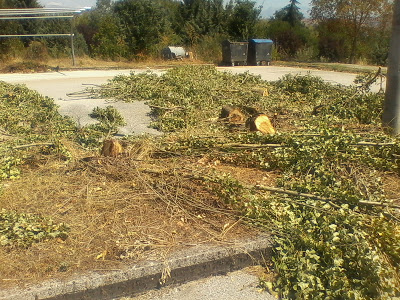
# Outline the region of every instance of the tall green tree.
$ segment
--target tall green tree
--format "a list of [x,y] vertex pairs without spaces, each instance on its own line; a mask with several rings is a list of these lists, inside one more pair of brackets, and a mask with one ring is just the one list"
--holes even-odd
[[312,18],[319,23],[323,23],[332,20],[338,20],[343,26],[343,31],[350,42],[349,62],[354,63],[359,53],[360,42],[362,38],[366,33],[366,28],[374,25],[375,20],[386,10],[391,0],[349,0],[345,1],[341,0],[312,0],[311,2],[312,6],[311,13]]
[[111,13],[107,13],[109,14],[102,15],[97,32],[93,35],[93,55],[100,58],[104,59],[119,60],[128,56],[129,54],[129,49],[125,41],[125,38],[117,18]]
[[349,52],[350,54],[350,46],[351,42],[345,30],[345,26],[342,20],[334,19],[328,19],[323,21],[320,21],[316,28],[319,36],[318,43],[319,57],[325,60],[336,62],[341,61],[345,61],[348,57]]
[[110,0],[97,0],[96,3],[96,8],[104,12],[106,11],[110,11],[112,8],[112,1]]
[[[0,34],[18,34],[37,33],[38,26],[41,22],[36,21],[32,20],[20,20],[16,21],[0,20]],[[0,8],[5,9],[14,9],[33,8],[37,8],[42,7],[37,0],[2,0],[0,3]],[[13,51],[12,46],[11,40],[7,39],[0,39],[0,53],[4,55],[5,54]],[[28,38],[23,41],[26,47],[33,38]]]
[[298,5],[300,2],[296,0],[290,0],[290,3],[286,6],[280,10],[276,11],[274,15],[274,19],[275,19],[287,22],[292,26],[295,26],[296,24],[300,24],[304,17],[299,8]]
[[237,0],[234,3],[231,14],[228,21],[228,32],[231,38],[237,40],[246,40],[250,38],[254,38],[255,34],[256,24],[260,18],[261,8],[256,6],[256,2],[248,0]]
[[163,35],[168,32],[169,26],[164,8],[159,0],[122,0],[115,3],[113,10],[120,21],[124,34],[126,43],[131,50],[137,55],[147,55],[157,50],[157,48],[162,40]]
[[[95,8],[92,9],[78,16],[75,22],[75,26],[80,34],[82,35],[87,45],[90,56],[100,56],[104,58],[113,59],[113,57],[107,57],[107,53],[111,53],[108,51],[104,52],[98,48],[107,49],[113,46],[107,46],[108,43],[114,43],[114,37],[124,38],[123,32],[119,25],[119,18],[113,13],[111,1],[106,0],[98,0]],[[111,30],[112,27],[115,30]]]
[[42,7],[37,0],[5,0],[0,3],[5,6],[0,8],[21,8],[19,9],[26,8],[38,8]]
[[302,21],[304,17],[298,6],[299,2],[295,0],[291,0],[289,4],[276,12],[270,22],[267,30],[269,37],[273,39],[279,51],[283,57],[293,58],[297,52],[304,48],[310,41],[311,37],[310,29],[305,26]]
[[200,41],[204,36],[222,33],[226,31],[227,17],[226,11],[224,5],[223,0],[183,0],[180,7],[180,14],[181,22],[176,28],[178,32],[182,35],[185,41],[192,46]]

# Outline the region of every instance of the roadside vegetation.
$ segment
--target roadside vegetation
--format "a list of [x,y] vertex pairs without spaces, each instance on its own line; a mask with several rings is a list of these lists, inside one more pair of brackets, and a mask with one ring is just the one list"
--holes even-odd
[[[368,92],[368,79],[359,77],[359,84],[351,87],[335,86],[311,76],[287,76],[276,82],[266,82],[248,73],[234,75],[217,71],[214,66],[183,66],[167,70],[161,77],[149,72],[116,77],[104,86],[88,89],[86,93],[119,101],[146,100],[153,110],[154,126],[166,133],[161,137],[140,136],[123,138],[124,153],[116,158],[98,156],[102,140],[110,135],[123,121],[118,113],[110,108],[93,110],[93,114],[101,123],[80,129],[57,114],[51,100],[40,96],[20,86],[3,85],[2,127],[5,135],[2,147],[8,158],[2,162],[3,188],[1,199],[2,217],[7,225],[0,232],[3,245],[0,249],[4,262],[1,273],[12,282],[29,274],[27,281],[67,275],[89,269],[113,269],[150,257],[167,257],[170,251],[190,244],[224,240],[244,233],[255,234],[259,231],[271,232],[274,238],[273,263],[269,266],[274,278],[260,283],[266,288],[288,299],[388,299],[399,296],[400,233],[399,228],[399,170],[400,140],[385,134],[379,124],[384,94]],[[218,117],[224,104],[239,107],[250,114],[255,110],[270,115],[277,132],[273,136],[251,131],[242,124],[232,124]],[[11,113],[15,107],[26,109],[25,116]],[[34,259],[39,252],[41,260]]]
[[[287,5],[278,10],[269,18],[261,17],[262,7],[257,6],[256,1],[246,0],[225,1],[219,0],[123,0],[117,1],[99,0],[93,8],[77,16],[73,23],[75,54],[78,58],[87,57],[112,61],[142,61],[159,59],[161,50],[167,46],[181,46],[192,53],[195,60],[217,64],[221,64],[221,41],[228,39],[234,41],[246,41],[252,38],[268,38],[274,40],[273,60],[309,62],[331,62],[368,64],[384,66],[387,62],[391,25],[392,1],[387,0],[349,1],[348,2],[319,0],[311,1],[310,15],[307,19],[299,9],[300,1],[290,0]],[[69,57],[71,53],[69,38],[48,37],[49,38],[10,38],[0,40],[0,59],[4,62],[21,59],[28,61],[44,61]],[[67,20],[53,19],[55,20],[3,20],[0,25],[0,34],[71,33],[71,22]],[[39,1],[2,1],[0,8],[16,8],[39,7]]]

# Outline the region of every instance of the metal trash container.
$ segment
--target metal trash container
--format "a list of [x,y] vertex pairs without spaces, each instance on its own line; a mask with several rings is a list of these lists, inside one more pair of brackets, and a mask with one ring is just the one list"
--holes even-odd
[[222,42],[222,48],[223,64],[235,66],[236,65],[247,65],[248,43],[249,42],[234,42],[227,40],[226,40]]
[[273,41],[269,39],[251,39],[249,40],[248,51],[248,64],[251,65],[269,65],[271,61],[271,57],[273,44]]

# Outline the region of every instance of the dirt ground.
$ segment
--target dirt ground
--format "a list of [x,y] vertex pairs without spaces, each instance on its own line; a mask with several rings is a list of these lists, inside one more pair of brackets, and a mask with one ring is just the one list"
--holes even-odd
[[[220,202],[209,187],[195,179],[182,177],[186,169],[198,168],[198,172],[207,173],[214,164],[203,164],[195,162],[191,165],[176,159],[164,159],[155,163],[149,160],[126,156],[118,158],[108,158],[96,156],[82,158],[68,164],[61,162],[44,161],[34,167],[30,166],[25,168],[23,176],[20,180],[7,182],[0,200],[0,206],[8,210],[17,210],[23,207],[25,212],[47,216],[56,222],[64,222],[71,228],[67,240],[57,239],[37,243],[26,249],[1,247],[0,254],[2,258],[0,288],[37,282],[44,279],[66,277],[87,270],[112,270],[121,268],[125,264],[131,264],[145,259],[158,258],[167,258],[170,253],[183,247],[206,243],[225,243],[234,238],[239,238],[254,234],[258,231],[253,228],[226,204]],[[219,172],[229,172],[245,178],[246,170],[229,166],[218,165]],[[248,176],[247,182],[254,182],[254,176]]]

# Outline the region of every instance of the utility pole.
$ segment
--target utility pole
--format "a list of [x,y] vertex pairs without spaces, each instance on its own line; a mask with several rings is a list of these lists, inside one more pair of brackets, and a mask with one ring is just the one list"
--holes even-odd
[[392,28],[392,32],[389,53],[388,63],[387,80],[383,116],[382,120],[384,126],[389,128],[391,134],[396,135],[400,135],[400,0],[395,0],[394,2]]

